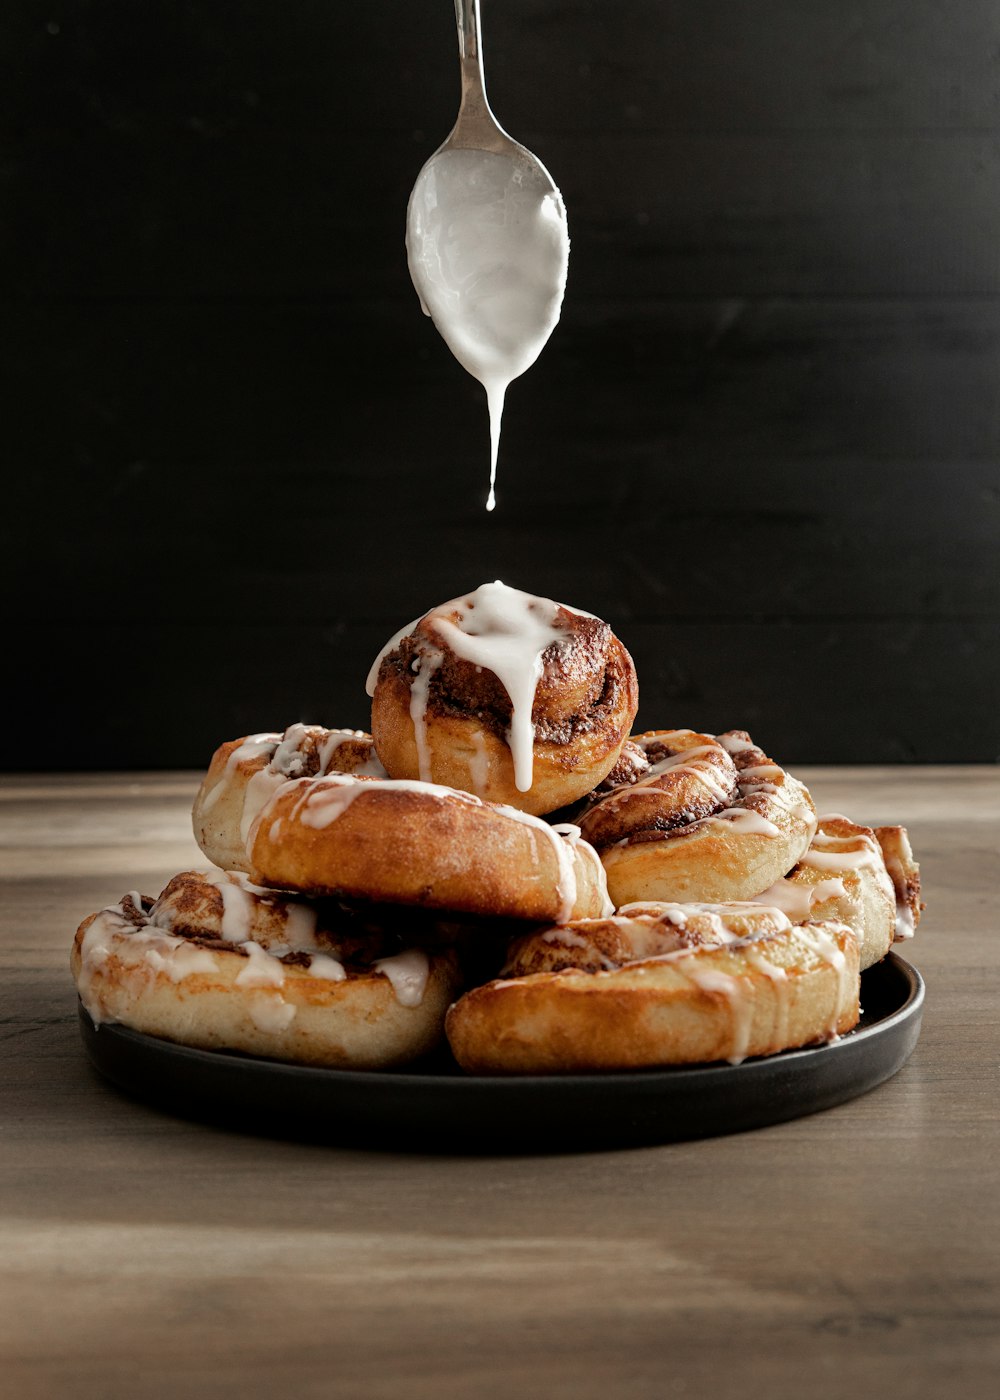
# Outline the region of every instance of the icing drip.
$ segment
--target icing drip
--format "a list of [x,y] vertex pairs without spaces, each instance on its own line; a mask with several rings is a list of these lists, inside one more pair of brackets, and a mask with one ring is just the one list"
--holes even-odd
[[711,995],[722,995],[729,1004],[732,1020],[732,1047],[727,1059],[730,1064],[737,1065],[745,1059],[749,1045],[753,1019],[754,999],[749,985],[736,978],[715,970],[685,969],[691,982],[701,990]]
[[[190,946],[182,941],[175,945],[157,946],[150,946],[144,955],[146,963],[156,971],[162,971],[176,984],[189,976],[202,973],[211,974],[218,972],[217,962],[214,957],[206,950]],[[133,935],[148,942],[152,940],[150,935]]]
[[906,903],[898,902],[896,908],[894,941],[905,941],[914,937],[915,931],[915,920],[913,911]]
[[309,975],[316,978],[333,981],[342,981],[346,979],[346,971],[342,963],[337,959],[327,954],[317,953],[312,955],[308,969]]
[[248,1014],[257,1028],[266,1034],[277,1035],[287,1030],[296,1015],[296,1007],[279,995],[271,997],[258,996],[248,1003]]
[[247,987],[264,987],[281,988],[285,982],[284,968],[278,958],[271,955],[259,944],[251,940],[243,944],[247,957],[246,965],[235,978],[236,986]]
[[219,779],[202,800],[202,808],[205,812],[211,809],[224,791],[232,771],[242,762],[255,760],[268,751],[273,751],[281,741],[281,734],[268,732],[247,736],[242,742],[229,756]]
[[[496,810],[521,824],[541,832],[551,845],[557,864],[557,878],[556,891],[560,901],[559,910],[556,917],[559,922],[565,922],[572,918],[578,892],[574,851],[578,844],[581,850],[592,850],[582,839],[579,829],[571,824],[550,825],[540,818],[508,806],[497,804]],[[606,876],[604,886],[606,899]]]
[[[876,870],[885,870],[880,849],[874,839],[866,836],[852,835],[845,837],[829,837],[817,831],[810,847],[800,860],[800,864],[823,870],[872,868]],[[836,846],[838,842],[851,844],[853,849]],[[816,849],[820,846],[832,847],[826,850]]]
[[444,652],[436,650],[425,650],[413,663],[414,678],[411,684],[409,710],[414,729],[414,736],[418,759],[418,774],[421,781],[430,782],[432,778],[430,751],[427,736],[426,715],[431,681],[444,660]]
[[[295,818],[315,829],[324,829],[330,825],[362,794],[367,793],[376,798],[381,794],[392,792],[414,792],[429,795],[441,800],[450,799],[478,805],[479,801],[474,795],[440,785],[414,780],[360,780],[349,774],[329,774],[322,778],[298,780],[305,785],[295,812]],[[272,803],[261,812],[259,820],[265,824],[268,820]]]
[[[238,872],[211,871],[204,874],[205,881],[219,889],[222,901],[221,937],[229,942],[242,944],[250,939],[254,914],[255,903],[250,882],[242,878]],[[158,910],[154,917],[161,917]]]
[[[262,809],[278,789],[286,782],[302,776],[306,761],[305,749],[309,738],[317,731],[312,727],[299,722],[288,728],[275,749],[268,765],[253,775],[246,787],[240,823],[240,837],[243,844],[247,845],[253,824]],[[370,756],[351,768],[352,774],[386,777],[385,770],[375,754],[370,736],[363,731],[338,730],[329,732],[317,749],[319,773],[326,773],[345,742],[365,741],[370,747]]]
[[800,931],[808,943],[820,958],[837,972],[837,989],[828,1026],[828,1039],[833,1040],[838,1038],[837,1026],[841,1005],[847,992],[848,970],[846,957],[830,933],[816,926],[803,926]]
[[768,836],[778,836],[782,834],[780,828],[760,814],[742,807],[735,807],[725,809],[709,817],[700,819],[704,822],[726,822],[741,831]]
[[[512,709],[507,739],[514,766],[515,786],[526,793],[532,785],[534,730],[532,714],[536,689],[544,669],[543,656],[548,647],[567,641],[567,633],[555,623],[561,605],[552,600],[536,597],[496,581],[438,607],[394,635],[378,655],[368,675],[367,694],[374,695],[382,661],[423,621],[457,657],[493,673],[507,691]],[[424,644],[410,691],[410,713],[416,737],[420,777],[426,781],[430,772],[429,755],[426,750],[425,719],[431,682],[444,657],[438,648]],[[578,609],[566,609],[582,616]]]
[[496,581],[482,586],[459,603],[460,617],[458,624],[443,616],[431,616],[433,626],[457,657],[495,673],[509,695],[512,709],[508,740],[514,767],[515,786],[522,792],[529,790],[532,782],[534,730],[532,711],[537,684],[543,673],[543,654],[548,647],[566,639],[566,633],[554,625],[559,605],[551,600],[534,597]]
[[154,974],[163,971],[174,983],[194,974],[218,972],[217,963],[210,953],[149,924],[139,926],[125,915],[122,904],[100,911],[91,922],[83,936],[80,949],[81,962],[78,985],[81,1001],[96,1025],[107,1020],[95,982],[112,955],[111,939],[124,935],[128,940],[120,952],[129,966],[144,965]]
[[788,977],[785,969],[771,962],[756,950],[748,950],[746,956],[748,963],[770,981],[775,991],[775,1016],[772,1045],[781,1046],[788,1040],[789,1012],[789,988]]
[[415,1007],[421,1004],[425,994],[429,973],[429,961],[426,953],[416,949],[411,949],[373,962],[374,970],[386,976],[390,982],[397,1001],[403,1007]]
[[489,772],[489,761],[486,746],[485,737],[482,731],[475,730],[472,737],[475,752],[469,762],[469,767],[473,790],[481,798],[486,796]]
[[735,754],[742,753],[749,749],[755,747],[751,741],[737,738],[731,735],[725,734],[716,736],[716,741],[731,754]]
[[588,861],[592,867],[593,877],[602,901],[601,917],[610,917],[614,912],[614,906],[608,893],[607,874],[600,856],[596,849],[583,839],[579,827],[572,823],[555,824],[552,829],[567,841],[574,852]]
[[[625,928],[640,920],[644,922],[667,923],[684,931],[694,920],[702,938],[708,936],[717,947],[744,942],[749,938],[767,936],[786,931],[793,926],[784,910],[773,906],[764,907],[756,901],[733,901],[722,903],[649,901],[626,904],[619,911],[618,918]],[[749,918],[758,926],[765,915],[769,916],[768,925],[748,934],[744,921]],[[687,950],[681,950],[686,957]]]
[[779,879],[766,890],[753,898],[753,902],[780,909],[794,921],[799,922],[808,919],[813,906],[831,899],[844,896],[848,893],[841,878],[832,878],[813,884],[795,880],[792,876]]

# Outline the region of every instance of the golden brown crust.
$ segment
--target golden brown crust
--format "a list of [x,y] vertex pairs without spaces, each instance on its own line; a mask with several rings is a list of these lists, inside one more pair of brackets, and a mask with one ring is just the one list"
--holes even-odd
[[926,906],[921,899],[921,883],[919,866],[914,857],[906,829],[897,825],[875,827],[874,834],[882,851],[887,871],[893,886],[897,904],[895,936],[897,940],[905,940],[912,936],[920,922],[921,914]]
[[332,777],[299,780],[281,788],[261,814],[251,836],[252,874],[259,883],[314,894],[331,894],[502,918],[549,921],[572,907],[580,915],[598,915],[608,907],[602,866],[594,851],[572,830],[565,834],[526,814],[484,803],[469,794],[420,782]]
[[373,696],[372,731],[379,756],[392,778],[415,779],[421,776],[417,736],[410,705],[420,656],[440,656],[427,687],[424,717],[428,766],[423,774],[437,783],[473,792],[481,797],[541,816],[578,800],[598,784],[616,763],[639,704],[635,669],[628,652],[604,622],[559,607],[556,624],[566,638],[545,648],[531,712],[535,732],[532,782],[528,792],[517,789],[508,738],[512,715],[511,697],[495,674],[456,655],[426,617],[382,660]]
[[255,890],[238,876],[186,872],[173,879],[156,902],[126,894],[119,905],[87,917],[76,933],[70,961],[83,1004],[96,1022],[117,1021],[145,1033],[200,1048],[232,1050],[300,1063],[357,1068],[379,1068],[404,1063],[432,1049],[440,1041],[445,1011],[460,985],[455,951],[408,946],[403,922],[365,933],[304,901]]
[[745,731],[732,731],[717,738],[687,730],[651,731],[633,739],[649,761],[645,770],[633,763],[631,780],[608,792],[602,789],[577,821],[586,838],[598,845],[608,876],[610,898],[616,907],[643,900],[743,900],[753,898],[791,868],[805,851],[815,828],[815,809],[807,789],[754,745]]
[[[836,923],[790,925],[772,911],[743,906],[669,906],[659,952],[652,918],[581,921],[522,941],[509,964],[512,974],[468,991],[449,1011],[446,1024],[449,1043],[461,1066],[469,1073],[510,1074],[598,1072],[742,1058],[830,1039],[851,1029],[858,1021],[858,947],[852,931]],[[712,941],[712,922],[722,919],[753,930],[730,943]],[[634,929],[642,930],[638,948],[630,945]],[[518,971],[546,964],[556,970]],[[615,966],[630,951],[639,955]]]
[[896,936],[897,918],[896,900],[876,832],[836,813],[818,818],[817,829],[809,848],[789,874],[755,897],[762,905],[775,904],[794,920],[837,920],[852,928],[858,940],[862,972],[884,958]]
[[336,730],[298,723],[281,733],[271,732],[252,735],[224,743],[216,751],[193,804],[192,821],[195,838],[207,858],[221,869],[248,871],[246,841],[253,819],[280,784],[298,777],[337,772],[385,775],[375,753],[372,737],[362,731]]

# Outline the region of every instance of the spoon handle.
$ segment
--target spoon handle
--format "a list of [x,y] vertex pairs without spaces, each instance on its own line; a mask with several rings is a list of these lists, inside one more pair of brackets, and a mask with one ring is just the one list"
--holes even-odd
[[480,38],[479,0],[455,0],[455,8],[461,68],[461,97],[458,121],[450,139],[451,144],[485,149],[502,148],[506,139],[491,110],[487,99]]

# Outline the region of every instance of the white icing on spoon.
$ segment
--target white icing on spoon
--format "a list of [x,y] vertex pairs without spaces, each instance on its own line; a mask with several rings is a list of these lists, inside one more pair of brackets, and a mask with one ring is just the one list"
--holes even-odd
[[408,203],[406,238],[409,270],[424,312],[429,315],[457,359],[486,389],[490,417],[491,465],[488,511],[495,507],[495,478],[502,412],[507,386],[534,362],[558,321],[568,269],[569,242],[564,201],[542,162],[500,129],[486,99],[479,33],[478,0],[456,0],[462,70],[462,99],[456,127],[419,173]]

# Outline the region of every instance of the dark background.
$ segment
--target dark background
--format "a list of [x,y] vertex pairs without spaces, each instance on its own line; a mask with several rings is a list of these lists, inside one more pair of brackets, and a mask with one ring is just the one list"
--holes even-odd
[[994,0],[603,0],[485,0],[484,33],[489,92],[500,121],[547,163],[565,195],[573,244],[563,318],[542,358],[508,393],[496,514],[486,515],[487,421],[484,396],[419,312],[402,246],[406,197],[420,166],[449,131],[458,104],[457,54],[451,0],[11,1],[2,12],[4,401],[1,406],[8,675],[3,691],[9,768],[201,767],[222,739],[303,719],[339,726],[366,726],[365,670],[386,636],[419,611],[494,577],[604,615],[634,653],[641,681],[641,726],[746,727],[781,761],[996,761],[1000,748],[1000,12]]

